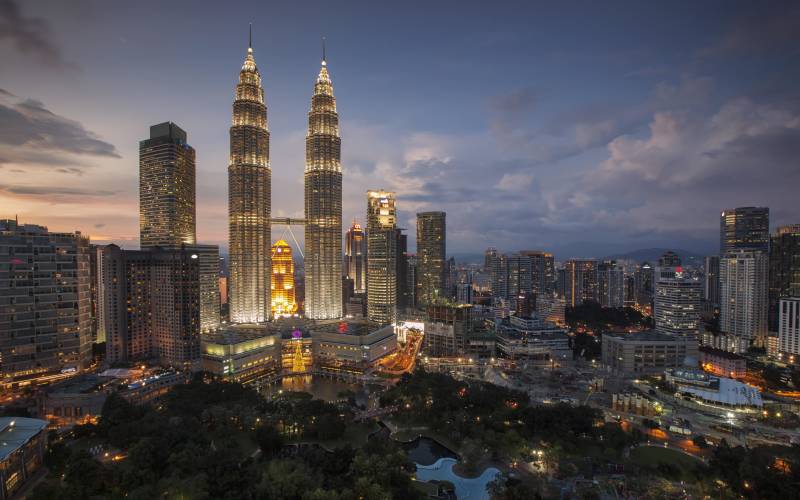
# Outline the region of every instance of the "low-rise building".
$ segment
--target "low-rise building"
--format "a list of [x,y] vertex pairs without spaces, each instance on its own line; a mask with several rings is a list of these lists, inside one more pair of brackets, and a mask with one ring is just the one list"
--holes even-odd
[[46,434],[47,422],[43,420],[19,417],[0,417],[0,500],[7,500],[13,498],[42,465],[47,441]]
[[253,384],[268,383],[276,378],[281,369],[281,338],[279,332],[269,331],[264,326],[254,325],[231,325],[223,328],[213,333],[205,334],[202,339],[202,369],[229,381],[234,381],[244,384]]
[[534,315],[530,317],[524,317],[512,316],[499,323],[496,328],[496,349],[498,357],[531,362],[558,363],[559,365],[568,362],[572,359],[572,354],[569,344],[569,338],[565,330]]
[[696,360],[698,355],[696,339],[690,336],[681,336],[669,335],[652,331],[627,334],[605,334],[602,338],[602,364],[614,373],[633,375],[662,373],[665,369],[681,367],[688,356]]
[[336,376],[358,376],[363,374],[366,370],[375,366],[379,360],[397,351],[397,338],[393,325],[386,325],[375,329],[374,323],[364,322],[333,322],[320,322],[314,326],[312,332],[314,355],[314,370],[321,373]]
[[705,403],[720,406],[734,408],[763,407],[760,391],[757,388],[730,378],[714,376],[694,368],[674,368],[665,371],[665,378],[667,382],[675,386],[677,392],[689,394]]
[[126,369],[108,370],[100,374],[83,374],[62,382],[42,387],[36,395],[36,415],[48,420],[51,427],[59,428],[96,421],[109,394],[116,392],[133,404],[143,404],[156,401],[174,387],[187,381],[187,375],[182,371],[159,369],[132,370]]
[[698,348],[700,365],[705,371],[719,376],[734,378],[743,378],[746,374],[747,367],[746,358],[728,351],[705,346],[702,346]]

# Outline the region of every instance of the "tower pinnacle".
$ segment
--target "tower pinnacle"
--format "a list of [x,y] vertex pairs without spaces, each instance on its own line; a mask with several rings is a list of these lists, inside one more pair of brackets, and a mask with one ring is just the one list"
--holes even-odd
[[325,66],[326,64],[326,39],[323,35],[322,40],[322,65]]

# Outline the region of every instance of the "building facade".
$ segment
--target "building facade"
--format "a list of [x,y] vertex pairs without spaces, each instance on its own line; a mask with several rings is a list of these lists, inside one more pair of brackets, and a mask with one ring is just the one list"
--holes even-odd
[[696,360],[698,353],[697,342],[694,337],[668,335],[652,331],[629,334],[605,334],[602,338],[602,362],[607,368],[616,373],[630,375],[663,373],[667,368],[677,368],[683,366],[685,359],[689,357]]
[[446,212],[422,212],[417,214],[417,304],[423,307],[433,303],[438,296],[446,296],[445,289],[446,235]]
[[739,207],[732,209],[724,209],[720,215],[720,256],[724,256],[728,252],[734,250],[758,250],[766,252],[769,248],[769,207]]
[[304,254],[305,280],[305,316],[314,319],[333,319],[342,317],[342,287],[341,283],[342,247],[342,172],[340,160],[341,142],[339,131],[339,119],[331,81],[324,54],[320,70],[315,83],[308,120],[308,131],[306,139],[305,194],[305,250]]
[[700,280],[687,276],[681,272],[673,277],[663,277],[658,280],[655,286],[655,292],[653,314],[656,330],[661,333],[679,336],[687,336],[696,337],[698,330],[702,305],[703,284]]
[[598,264],[598,290],[599,302],[603,307],[612,308],[620,308],[624,307],[625,297],[625,285],[623,269],[617,265],[616,261],[606,261]]
[[596,259],[570,259],[564,263],[565,280],[564,285],[564,297],[568,307],[575,307],[580,305],[586,301],[598,301],[598,263]]
[[366,293],[366,269],[367,247],[367,241],[365,233],[360,224],[354,221],[350,228],[347,232],[345,238],[345,255],[344,259],[345,263],[345,275],[349,278],[353,280],[355,294],[361,294]]
[[296,313],[298,309],[295,292],[294,273],[294,265],[292,253],[292,249],[285,240],[281,239],[274,244],[271,249],[271,264],[272,268],[271,279],[271,305],[273,317],[290,316]]
[[779,303],[778,353],[788,361],[793,363],[797,360],[800,360],[800,331],[800,298],[795,297],[791,298],[782,298]]
[[767,331],[768,289],[768,256],[766,252],[758,250],[733,250],[724,255],[720,260],[720,289],[721,295],[720,330],[732,336],[735,341],[733,351],[739,353],[746,352],[751,345],[764,346]]
[[20,224],[15,220],[1,220],[0,225],[0,373],[2,386],[16,384],[21,381],[64,372],[82,370],[90,365],[92,344],[89,239],[78,233],[53,233],[43,226]]
[[390,324],[396,322],[396,308],[397,298],[396,269],[397,249],[396,226],[397,218],[395,193],[381,190],[375,190],[367,192],[367,301],[368,319],[379,324]]
[[473,328],[473,306],[465,304],[455,304],[444,302],[429,304],[426,308],[426,316],[424,324],[425,335],[423,339],[423,349],[426,354],[433,357],[448,357],[464,355],[466,351],[467,339]]
[[271,301],[269,288],[271,229],[271,174],[267,112],[261,77],[254,59],[252,47],[248,47],[247,55],[239,75],[233,107],[233,121],[230,130],[230,159],[228,171],[229,219],[229,273],[230,282],[229,313],[231,323],[258,323],[269,319]]
[[105,246],[102,271],[105,283],[102,300],[106,337],[106,359],[111,364],[125,364],[140,361],[149,361],[181,370],[199,369],[201,322],[200,269],[199,257],[191,247],[175,249],[155,248],[148,250],[123,250],[114,244]]
[[720,260],[718,256],[707,256],[704,260],[704,300],[712,306],[720,306],[720,280],[719,276],[720,268]]
[[531,259],[532,275],[532,284],[533,292],[539,297],[551,298],[555,291],[555,266],[554,257],[552,253],[539,250],[526,250],[519,253]]
[[769,311],[768,322],[770,331],[777,331],[779,317],[778,306],[781,298],[790,297],[800,297],[800,223],[779,227],[771,237],[769,261]]
[[158,246],[179,246],[183,244],[191,245],[196,243],[195,150],[187,144],[187,133],[171,121],[150,126],[150,138],[139,143],[140,237],[140,244],[143,249]]

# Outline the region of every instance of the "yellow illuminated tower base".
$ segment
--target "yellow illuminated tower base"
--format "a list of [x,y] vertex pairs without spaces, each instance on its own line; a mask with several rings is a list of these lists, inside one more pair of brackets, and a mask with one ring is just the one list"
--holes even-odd
[[295,297],[295,292],[294,279],[293,275],[294,271],[292,252],[291,248],[284,239],[280,239],[271,248],[272,273],[271,278],[271,308],[273,317],[290,316],[296,314],[298,308]]

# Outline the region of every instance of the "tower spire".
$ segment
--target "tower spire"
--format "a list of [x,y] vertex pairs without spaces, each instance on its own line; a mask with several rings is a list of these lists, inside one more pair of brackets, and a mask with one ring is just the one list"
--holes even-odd
[[249,23],[249,37],[248,48],[252,49],[252,23]]
[[325,65],[326,65],[326,39],[323,35],[322,40],[322,64]]

